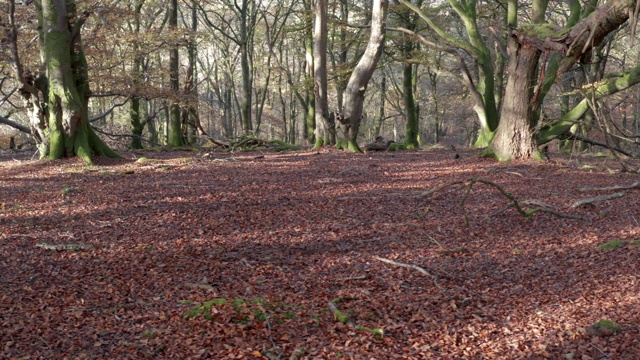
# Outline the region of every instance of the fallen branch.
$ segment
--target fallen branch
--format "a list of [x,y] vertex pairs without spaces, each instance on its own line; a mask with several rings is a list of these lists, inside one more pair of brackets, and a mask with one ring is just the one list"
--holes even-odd
[[376,256],[373,257],[380,261],[393,265],[406,268],[412,269],[417,271],[424,275],[431,277],[435,286],[439,289],[449,297],[452,297],[448,293],[437,281],[438,277],[435,275],[430,273],[423,268],[416,265],[403,263],[388,259]]
[[616,193],[605,195],[594,197],[582,199],[577,201],[571,205],[571,208],[576,208],[584,205],[589,204],[596,202],[614,199],[622,197],[625,195],[625,192],[620,192]]
[[597,191],[607,191],[624,190],[628,190],[638,188],[640,188],[640,181],[639,181],[629,185],[621,185],[608,187],[594,188],[596,187],[588,188],[581,188],[578,190],[582,192]]
[[465,182],[461,181],[456,181],[452,182],[440,185],[430,190],[421,193],[416,196],[417,198],[421,198],[429,196],[447,187],[459,184],[463,184]]
[[74,251],[81,250],[89,250],[95,247],[91,244],[85,244],[81,243],[73,244],[55,244],[39,243],[34,246],[36,246],[46,250],[54,250],[58,251],[63,250],[70,250]]
[[364,331],[373,334],[377,339],[381,339],[384,334],[384,330],[381,328],[371,328],[359,325],[356,325],[354,321],[347,315],[339,310],[336,304],[340,302],[344,299],[338,298],[328,302],[328,307],[331,312],[335,316],[336,320],[355,329],[355,330]]
[[[536,212],[544,212],[549,213],[555,215],[559,217],[579,220],[583,219],[580,216],[568,214],[554,209],[552,206],[538,200],[526,200],[519,202],[523,205],[528,206],[536,206],[536,208],[527,211],[531,216]],[[513,206],[513,204],[510,204],[505,207],[491,214],[490,217],[492,217],[500,214]]]
[[469,183],[467,192],[465,196],[461,202],[461,206],[465,207],[464,206],[467,197],[471,189],[476,182],[482,183],[491,186],[495,188],[505,197],[512,202],[512,206],[516,208],[519,213],[526,217],[529,217],[539,210],[531,210],[525,211],[520,205],[516,198],[511,194],[507,192],[500,186],[490,181],[476,178],[469,179]]
[[328,307],[329,309],[336,319],[338,321],[342,323],[350,326],[354,326],[354,322],[353,321],[349,316],[342,312],[338,309],[336,303],[341,301],[342,300],[338,298],[328,302]]

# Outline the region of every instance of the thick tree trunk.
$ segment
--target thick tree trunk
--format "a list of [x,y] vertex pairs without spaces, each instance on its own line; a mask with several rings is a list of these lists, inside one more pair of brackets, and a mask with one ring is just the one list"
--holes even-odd
[[383,51],[385,35],[385,25],[388,6],[388,0],[373,0],[371,28],[371,32],[368,44],[363,55],[353,71],[349,80],[345,93],[345,99],[344,114],[338,118],[341,132],[341,138],[337,145],[339,148],[348,149],[355,152],[362,152],[357,143],[357,138],[360,124],[363,114],[364,97],[368,83],[372,76]]
[[78,156],[88,163],[92,163],[92,155],[101,155],[115,157],[119,156],[102,142],[90,126],[88,122],[88,101],[89,89],[86,58],[83,51],[80,30],[83,20],[76,17],[75,1],[66,0],[42,0],[39,9],[42,13],[44,53],[45,57],[44,61],[47,66],[47,72],[49,95],[48,110],[48,125],[49,145],[48,156],[53,159],[65,157]]
[[[634,9],[637,1],[625,0],[613,0],[595,10],[590,16],[576,24],[568,33],[560,37],[540,39],[537,34],[514,30],[509,42],[509,74],[501,116],[501,120],[493,142],[485,154],[494,156],[501,161],[532,158],[538,156],[533,131],[537,121],[538,107],[541,100],[539,93],[534,96],[536,68],[541,51],[554,51],[564,55],[557,70],[560,75],[567,70],[578,60],[587,60],[591,53],[590,49],[600,44],[608,33],[616,29],[628,20],[630,11]],[[534,1],[532,23],[537,24],[543,23],[547,0]],[[511,15],[516,12],[518,2],[510,1],[509,6]],[[510,25],[516,25],[510,20]]]
[[514,39],[510,42],[511,57],[509,67],[509,75],[503,101],[501,121],[488,153],[493,154],[498,160],[503,161],[515,159],[526,159],[536,155],[536,148],[533,138],[533,128],[535,123],[532,117],[535,112],[530,103],[530,99],[532,99],[538,61],[540,54],[539,50],[529,47],[523,47]]

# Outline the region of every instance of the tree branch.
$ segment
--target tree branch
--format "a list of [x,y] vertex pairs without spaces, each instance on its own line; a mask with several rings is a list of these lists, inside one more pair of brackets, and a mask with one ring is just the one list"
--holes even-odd
[[0,123],[10,126],[22,132],[29,134],[31,134],[31,130],[26,126],[18,123],[7,118],[2,116],[0,116]]

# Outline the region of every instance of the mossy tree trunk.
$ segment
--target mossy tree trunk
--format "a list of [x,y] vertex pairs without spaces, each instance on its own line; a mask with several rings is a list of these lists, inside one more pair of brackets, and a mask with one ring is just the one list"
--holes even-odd
[[[625,0],[613,0],[596,9],[587,17],[580,21],[567,32],[560,36],[542,36],[540,32],[544,29],[544,19],[548,0],[537,0],[532,3],[532,24],[527,27],[516,27],[517,0],[509,0],[509,25],[514,28],[509,41],[509,74],[501,116],[501,120],[493,142],[485,154],[492,155],[502,161],[537,157],[536,146],[540,139],[536,141],[533,130],[537,124],[540,105],[545,94],[545,89],[557,78],[556,74],[562,74],[569,70],[577,61],[590,61],[593,47],[597,47],[609,33],[617,29],[629,19],[629,14],[635,8],[637,1]],[[557,67],[553,69],[553,76],[547,76],[546,83],[535,83],[539,56],[542,51],[563,54]],[[562,117],[574,119],[574,115],[587,107],[586,102]],[[544,136],[553,136],[564,127],[557,124]],[[614,82],[606,85],[614,87]],[[628,83],[630,76],[625,76]]]
[[76,156],[80,157],[87,163],[92,163],[92,155],[98,155],[116,157],[119,156],[107,146],[96,134],[88,122],[88,98],[90,94],[86,60],[83,50],[80,32],[84,19],[77,16],[76,11],[75,0],[41,0],[37,6],[41,21],[45,63],[48,82],[48,132],[49,146],[47,156],[52,159]]
[[315,144],[316,139],[315,134],[316,125],[315,108],[315,96],[313,88],[314,66],[314,61],[313,20],[312,11],[310,0],[303,1],[305,10],[308,14],[305,18],[305,50],[306,66],[305,70],[306,90],[305,100],[303,104],[305,108],[305,123],[303,129],[304,138],[306,139],[309,144]]
[[[129,111],[130,119],[130,127],[132,136],[130,145],[128,146],[132,149],[143,149],[142,139],[142,135],[144,127],[141,117],[141,109],[140,98],[135,93],[130,99],[130,107]],[[132,43],[134,58],[133,67],[131,73],[134,89],[141,85],[141,75],[144,59],[139,49],[139,44],[137,40]],[[134,30],[136,34],[140,34],[141,24],[141,11],[144,0],[136,0],[134,11]]]
[[[181,112],[177,97],[179,96],[179,52],[177,44],[170,49],[169,60],[169,67],[170,87],[174,94],[175,99],[173,99],[170,108],[168,123],[168,146],[183,146],[185,143],[182,129]],[[169,5],[169,17],[168,22],[170,30],[177,31],[178,5],[177,0],[170,0]]]

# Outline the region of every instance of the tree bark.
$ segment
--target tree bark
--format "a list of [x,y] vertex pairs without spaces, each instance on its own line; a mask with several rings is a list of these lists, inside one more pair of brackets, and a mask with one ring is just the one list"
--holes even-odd
[[[485,154],[496,157],[499,161],[504,161],[537,157],[536,144],[533,134],[533,130],[538,120],[536,114],[542,99],[539,93],[534,95],[535,81],[535,72],[538,65],[538,59],[541,52],[559,52],[563,57],[558,68],[558,74],[564,73],[577,61],[587,61],[593,47],[597,46],[604,40],[605,36],[626,22],[637,1],[625,0],[613,0],[597,9],[582,21],[578,22],[567,34],[556,38],[548,37],[541,39],[534,33],[514,29],[510,38],[509,52],[510,59],[509,74],[501,116],[501,120],[493,142]],[[544,22],[544,13],[548,0],[534,1],[532,21],[534,25]],[[517,9],[517,2],[513,0],[509,2],[510,12],[514,13],[513,8]],[[516,25],[510,21],[512,27]],[[537,84],[538,88],[544,84]]]
[[[129,111],[130,119],[130,127],[132,135],[129,147],[132,149],[142,149],[143,147],[141,138],[144,127],[141,118],[140,98],[135,93],[130,100],[130,107]],[[140,46],[137,40],[134,40],[132,44],[134,56],[134,60],[133,67],[131,72],[134,90],[136,91],[141,82],[141,73],[144,59],[139,49]],[[137,0],[135,4],[134,13],[134,30],[136,34],[140,34],[141,24],[141,13],[143,2],[145,0]]]
[[357,143],[357,138],[360,124],[363,113],[364,97],[368,83],[372,76],[383,51],[385,35],[385,27],[388,5],[388,0],[373,0],[372,12],[371,31],[369,41],[364,53],[352,73],[345,92],[345,103],[343,115],[338,118],[339,122],[339,127],[342,133],[341,138],[336,147],[350,150],[356,152],[362,152]]
[[38,7],[41,12],[44,53],[48,83],[48,135],[49,143],[48,156],[53,159],[75,156],[82,158],[86,163],[92,163],[92,155],[100,155],[114,157],[119,156],[103,143],[90,126],[88,122],[88,97],[90,93],[88,79],[86,59],[83,50],[80,32],[84,19],[77,17],[75,3],[71,0],[41,0]]
[[329,113],[328,102],[327,56],[327,37],[328,5],[327,0],[316,0],[314,11],[315,13],[315,20],[313,38],[313,56],[314,78],[315,109],[316,129],[316,139],[315,146],[316,148],[323,145],[332,145],[336,143],[335,123]]
[[[177,44],[173,44],[169,56],[169,66],[170,88],[172,90],[174,98],[170,107],[170,111],[168,127],[168,137],[167,141],[169,146],[184,146],[184,141],[182,129],[181,112],[177,97],[179,96],[179,52]],[[172,31],[177,31],[177,25],[178,5],[177,0],[170,0],[169,7],[169,29]]]

